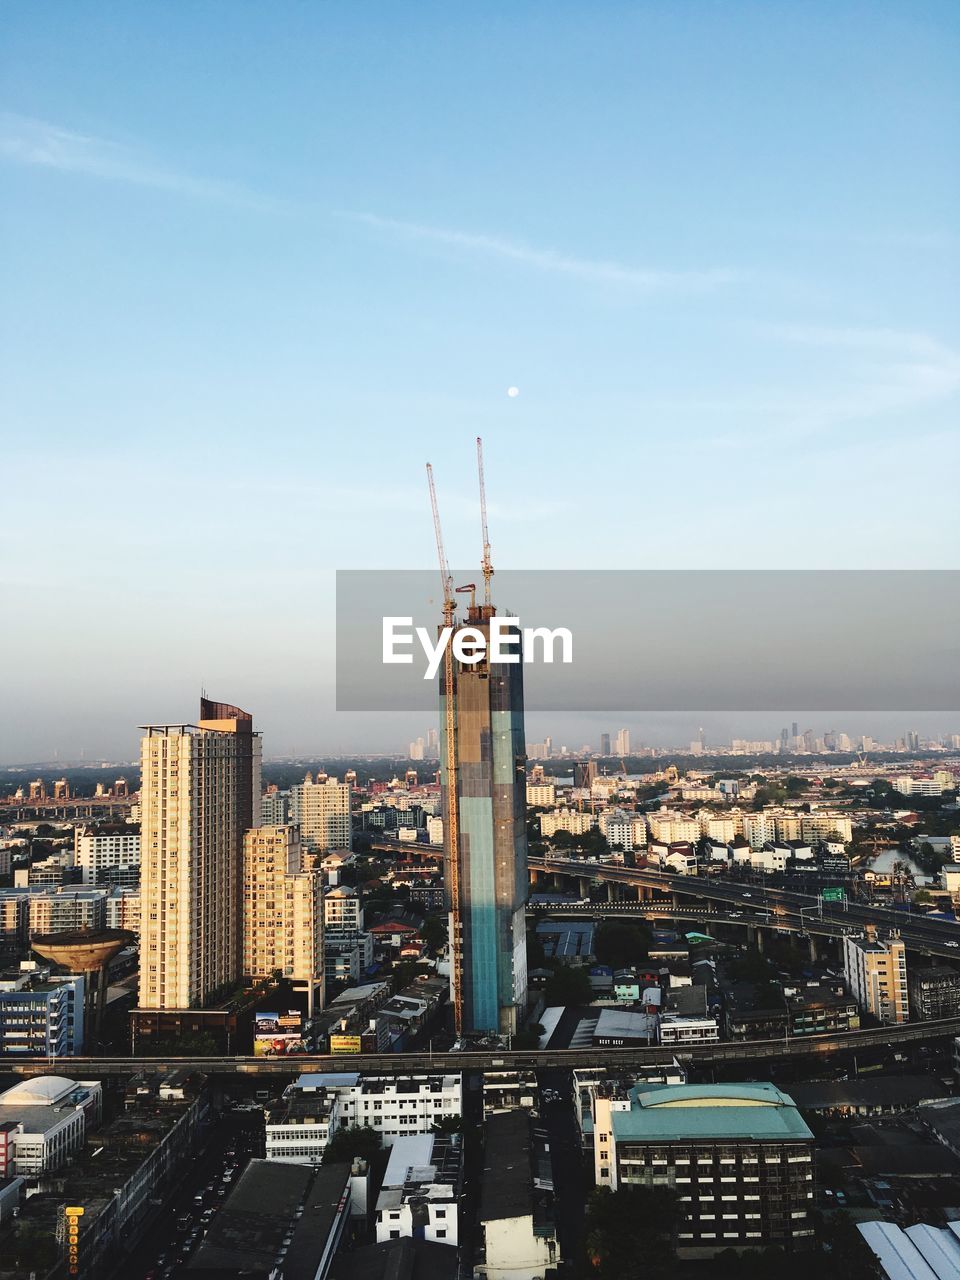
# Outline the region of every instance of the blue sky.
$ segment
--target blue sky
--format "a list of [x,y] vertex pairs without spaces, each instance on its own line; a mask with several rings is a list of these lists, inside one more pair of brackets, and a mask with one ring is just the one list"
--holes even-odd
[[422,463],[436,466],[451,560],[478,554],[472,438],[484,434],[496,561],[510,567],[955,567],[957,542],[958,168],[960,14],[953,3],[781,3],[393,5],[196,3],[188,5],[8,4],[3,12],[0,154],[2,271],[2,562],[10,615],[2,631],[7,704],[0,728],[0,761],[132,752],[138,722],[192,716],[198,684],[255,710],[270,752],[394,746],[406,728],[332,716],[332,571],[338,567],[429,567],[434,553]]

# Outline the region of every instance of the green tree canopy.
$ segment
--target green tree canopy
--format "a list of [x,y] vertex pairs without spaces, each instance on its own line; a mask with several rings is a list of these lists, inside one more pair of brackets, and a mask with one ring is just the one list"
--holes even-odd
[[613,968],[622,968],[642,964],[646,959],[652,936],[649,929],[643,924],[631,921],[607,920],[602,922],[595,932],[594,949],[598,962]]
[[670,1275],[675,1267],[674,1242],[683,1214],[678,1194],[673,1188],[629,1186],[613,1192],[605,1187],[594,1189],[588,1203],[586,1225],[586,1250],[595,1274],[602,1280],[659,1280]]
[[357,1156],[369,1161],[380,1151],[382,1143],[380,1132],[368,1126],[351,1126],[337,1131],[327,1144],[323,1154],[322,1164],[349,1163]]
[[593,993],[588,974],[586,969],[567,965],[560,965],[546,983],[544,991],[544,998],[546,1006],[577,1005],[585,1005],[590,1003]]

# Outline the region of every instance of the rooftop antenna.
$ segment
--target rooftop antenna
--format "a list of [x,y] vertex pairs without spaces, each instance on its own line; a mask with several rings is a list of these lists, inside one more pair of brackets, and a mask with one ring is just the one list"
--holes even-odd
[[484,602],[488,607],[491,603],[491,579],[494,573],[488,531],[484,473],[482,438],[478,436],[476,440],[481,513],[483,547],[482,570],[484,581]]
[[[448,855],[445,866],[451,903],[450,962],[455,1028],[458,1037],[463,1031],[463,1014],[461,974],[462,934],[459,891],[459,808],[456,730],[456,708],[452,644],[448,643],[444,650],[444,755],[447,789],[447,803],[444,818],[444,841]],[[445,628],[453,626],[456,603],[452,577],[445,554],[432,466],[428,462],[426,466],[443,594],[443,620]]]

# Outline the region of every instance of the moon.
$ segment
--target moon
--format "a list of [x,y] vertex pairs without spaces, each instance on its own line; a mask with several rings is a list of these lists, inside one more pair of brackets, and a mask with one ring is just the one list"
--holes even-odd
[[508,397],[512,398],[516,398],[520,393],[518,387],[514,386],[509,386],[506,393]]

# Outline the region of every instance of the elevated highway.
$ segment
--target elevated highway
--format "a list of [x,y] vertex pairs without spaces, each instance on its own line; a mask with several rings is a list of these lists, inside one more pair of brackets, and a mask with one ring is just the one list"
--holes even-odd
[[[596,880],[612,886],[619,885],[642,892],[659,892],[678,906],[680,898],[720,904],[742,913],[743,920],[734,917],[730,923],[749,923],[761,928],[795,928],[802,917],[803,932],[827,934],[826,926],[834,926],[829,936],[861,931],[867,924],[898,930],[908,948],[930,955],[960,959],[960,923],[926,918],[882,907],[876,908],[853,902],[820,904],[819,897],[752,883],[745,884],[717,877],[685,876],[613,864],[551,858],[531,857],[528,864],[534,882],[544,875],[581,882]],[[656,910],[660,903],[637,903]]]
[[0,1071],[37,1076],[58,1070],[78,1079],[111,1075],[130,1075],[144,1071],[164,1071],[186,1068],[216,1075],[246,1075],[289,1078],[303,1072],[357,1072],[380,1075],[531,1068],[539,1069],[608,1066],[625,1068],[646,1062],[663,1061],[666,1054],[690,1063],[761,1062],[766,1060],[823,1056],[960,1036],[960,1017],[803,1038],[794,1036],[771,1040],[669,1047],[542,1050],[487,1049],[445,1053],[314,1055],[275,1058],[214,1056],[210,1057],[102,1058],[78,1057],[57,1060],[0,1058]]

